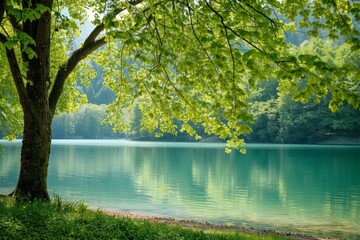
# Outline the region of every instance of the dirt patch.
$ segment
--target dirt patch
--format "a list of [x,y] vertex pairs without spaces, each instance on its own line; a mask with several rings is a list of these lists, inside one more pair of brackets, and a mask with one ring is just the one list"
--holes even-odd
[[241,233],[264,235],[275,235],[292,239],[301,240],[308,240],[335,239],[333,238],[321,238],[302,234],[294,233],[290,233],[278,232],[271,230],[263,230],[254,228],[250,228],[239,226],[231,226],[214,224],[206,222],[204,223],[191,220],[185,220],[163,217],[151,216],[132,213],[126,212],[114,212],[101,210],[103,213],[117,217],[122,218],[128,218],[140,220],[146,220],[157,223],[162,223],[171,225],[175,225],[185,227],[198,229],[206,231],[206,230],[229,231],[235,231]]

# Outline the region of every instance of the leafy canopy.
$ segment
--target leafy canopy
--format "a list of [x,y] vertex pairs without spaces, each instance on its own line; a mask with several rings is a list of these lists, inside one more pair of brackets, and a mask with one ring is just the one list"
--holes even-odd
[[[348,0],[177,0],[120,0],[81,0],[77,1],[59,0],[53,2],[51,8],[45,6],[42,1],[32,1],[25,9],[19,0],[9,0],[0,8],[1,42],[0,82],[2,89],[0,105],[2,109],[0,119],[12,127],[10,114],[20,116],[15,107],[15,93],[4,54],[5,49],[15,49],[20,60],[21,51],[31,59],[37,56],[28,45],[36,44],[33,39],[16,28],[16,23],[37,20],[45,12],[52,12],[51,51],[51,77],[49,92],[58,87],[55,83],[55,75],[77,54],[91,42],[103,41],[104,46],[91,55],[92,60],[103,67],[104,82],[117,94],[117,98],[108,108],[108,121],[117,130],[124,130],[128,124],[123,117],[125,109],[130,109],[137,100],[143,115],[142,127],[150,131],[159,127],[163,132],[185,131],[196,136],[196,132],[189,123],[202,123],[206,132],[228,140],[228,147],[241,148],[245,143],[238,137],[251,131],[249,124],[254,121],[249,110],[249,97],[259,81],[274,78],[279,81],[279,91],[293,95],[294,99],[304,102],[315,96],[319,98],[331,95],[330,109],[336,110],[345,100],[355,108],[359,108],[360,92],[359,88],[360,74],[359,65],[349,62],[333,64],[328,62],[317,52],[295,52],[285,41],[286,33],[298,31],[294,26],[295,18],[300,18],[300,27],[311,36],[318,36],[319,31],[325,31],[329,39],[347,44],[353,54],[358,54],[360,47],[359,23],[360,17],[360,2]],[[74,109],[84,100],[75,87],[77,79],[87,80],[94,77],[87,60],[79,63],[65,82],[65,90],[57,110]],[[174,119],[182,121],[181,129],[175,128]],[[21,65],[21,71],[26,72],[27,66],[25,61]],[[75,39],[85,37],[84,44],[79,44]],[[93,24],[89,32],[88,21]]]

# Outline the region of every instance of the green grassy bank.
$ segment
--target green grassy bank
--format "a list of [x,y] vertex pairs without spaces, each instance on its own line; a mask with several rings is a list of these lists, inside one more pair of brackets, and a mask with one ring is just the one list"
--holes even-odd
[[2,197],[0,200],[0,239],[140,239],[202,239],[263,239],[267,240],[286,239],[278,236],[270,235],[245,234],[233,231],[204,231],[196,229],[185,228],[178,226],[168,225],[161,223],[156,223],[146,220],[136,220],[128,218],[118,218],[107,215],[99,211],[95,211],[88,209],[83,203],[69,203],[56,199],[49,203],[44,203],[39,201],[23,204],[17,203],[10,199]]

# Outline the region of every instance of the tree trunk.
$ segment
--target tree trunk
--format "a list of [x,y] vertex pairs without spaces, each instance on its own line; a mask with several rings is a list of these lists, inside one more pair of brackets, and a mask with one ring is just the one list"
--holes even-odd
[[[25,69],[21,69],[20,60],[14,48],[5,47],[5,50],[12,75],[23,111],[24,115],[23,146],[22,144],[20,176],[16,187],[11,195],[17,198],[24,198],[31,201],[37,199],[48,201],[49,197],[47,190],[47,176],[51,143],[51,125],[58,101],[63,91],[64,85],[67,78],[74,70],[78,63],[83,59],[106,43],[105,37],[97,38],[105,28],[105,24],[99,24],[89,35],[84,42],[83,46],[72,53],[67,62],[60,66],[54,78],[50,77],[50,70],[51,12],[53,0],[29,0],[25,1],[20,1],[22,11],[29,10],[36,11],[37,6],[41,4],[49,9],[42,14],[39,19],[27,19],[18,22],[17,17],[10,15],[9,20],[15,32],[21,31],[33,40],[34,44],[25,41],[20,43],[21,60]],[[6,0],[0,0],[0,24],[4,17]],[[0,32],[0,43],[5,43],[11,39]],[[113,13],[117,14],[125,9],[118,9]],[[29,49],[37,56],[28,55]]]
[[47,178],[51,140],[51,120],[52,118],[50,112],[46,106],[42,106],[44,111],[37,111],[36,119],[30,112],[24,111],[24,123],[23,142],[21,154],[21,162],[20,173],[17,185],[13,195],[17,198],[24,199],[32,201],[36,199],[40,199],[46,201],[50,200],[47,190]]
[[[17,198],[24,198],[31,201],[37,199],[48,201],[49,197],[47,190],[47,175],[49,160],[51,141],[51,124],[54,111],[51,110],[49,104],[49,89],[51,80],[50,75],[50,45],[51,11],[53,0],[29,1],[21,1],[22,9],[30,9],[34,12],[37,5],[41,4],[49,8],[49,11],[45,11],[40,18],[35,20],[25,19],[23,22],[16,24],[12,22],[14,29],[20,29],[34,40],[34,44],[20,44],[21,54],[21,59],[27,67],[26,72],[26,77],[21,71],[14,49],[7,49],[7,55],[14,80],[18,93],[24,116],[23,142],[21,154],[21,164],[18,182],[13,194]],[[30,49],[37,55],[31,57],[26,53]]]

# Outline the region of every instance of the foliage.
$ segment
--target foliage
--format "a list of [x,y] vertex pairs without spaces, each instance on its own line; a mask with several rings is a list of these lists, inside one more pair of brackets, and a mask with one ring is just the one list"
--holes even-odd
[[[323,99],[316,97],[311,97],[309,102],[305,103],[295,102],[293,99],[305,101],[304,99],[299,99],[299,94],[292,97],[288,94],[278,93],[279,83],[274,78],[266,81],[259,81],[254,90],[248,104],[251,106],[251,112],[255,119],[255,123],[251,125],[253,132],[247,135],[246,139],[251,142],[286,143],[319,143],[338,136],[352,138],[360,135],[359,129],[360,115],[359,110],[351,109],[349,105],[339,106],[337,113],[332,113],[327,106],[332,104],[329,92]],[[340,46],[325,40],[319,39],[313,39],[309,41],[304,41],[300,46],[290,49],[298,55],[315,53],[325,62],[335,66],[342,67],[352,61],[351,65],[358,66],[360,57],[359,54],[351,51],[350,46],[346,44]],[[141,135],[139,120],[141,114],[135,105],[134,117],[137,119],[136,127],[132,127],[132,131],[136,132]],[[349,83],[353,84],[353,89],[360,89],[359,82],[355,79],[350,79]],[[302,87],[306,85],[307,79],[302,79],[299,83]]]
[[[228,141],[228,146],[238,148],[245,144],[239,137],[251,131],[250,125],[253,121],[248,104],[249,94],[260,80],[273,77],[280,82],[279,90],[285,94],[292,94],[297,101],[305,102],[314,98],[318,102],[320,98],[331,95],[330,108],[334,111],[345,101],[355,108],[359,108],[359,68],[350,62],[340,66],[328,62],[316,51],[299,53],[292,51],[286,43],[285,32],[296,32],[295,23],[311,37],[318,36],[320,31],[331,40],[341,39],[347,43],[353,55],[359,53],[359,3],[355,1],[305,1],[301,0],[281,1],[151,1],[76,1],[60,0],[49,6],[47,2],[26,6],[20,1],[6,1],[0,11],[1,33],[1,59],[5,59],[4,51],[14,49],[18,59],[31,59],[39,57],[33,47],[35,39],[21,31],[17,24],[36,21],[50,12],[52,24],[51,33],[51,76],[49,88],[50,101],[59,87],[57,78],[63,73],[68,76],[64,82],[65,91],[61,92],[62,100],[57,107],[58,111],[76,108],[83,98],[74,87],[77,79],[94,79],[94,72],[89,70],[88,64],[79,61],[105,44],[92,58],[93,62],[103,67],[104,83],[118,95],[107,111],[108,121],[117,130],[124,131],[128,126],[123,117],[124,107],[131,109],[134,99],[142,97],[143,128],[149,130],[160,129],[159,136],[164,132],[176,133],[179,129],[200,138],[190,123],[201,123],[206,134],[215,134]],[[79,25],[86,21],[88,15],[94,27],[81,46],[74,45],[74,39],[82,34]],[[8,83],[2,74],[1,83],[14,97],[14,86]],[[12,119],[3,117],[10,127],[18,130],[20,124],[11,125]],[[8,66],[1,61],[2,72],[9,75]],[[27,71],[27,60],[20,64],[22,73]],[[16,106],[15,102],[7,101],[5,106]],[[4,110],[7,117],[10,110]],[[18,112],[16,119],[22,118]],[[181,124],[178,128],[175,119]]]
[[36,201],[30,204],[16,203],[0,198],[0,220],[1,239],[215,239],[286,239],[284,238],[268,235],[255,235],[227,232],[215,233],[206,233],[202,231],[182,228],[181,227],[152,223],[148,221],[140,220],[132,220],[128,218],[117,218],[103,214],[102,212],[90,210],[82,203],[67,203],[56,197],[51,203],[45,203],[40,201]]
[[[303,90],[291,97],[289,94],[277,93],[276,88],[282,88],[284,83],[280,82],[279,84],[273,80],[269,82],[263,82],[258,85],[257,91],[262,93],[255,93],[252,106],[252,112],[256,119],[254,130],[255,135],[249,137],[251,141],[270,142],[299,143],[314,143],[323,141],[332,136],[358,136],[360,113],[358,110],[350,109],[348,104],[341,106],[334,103],[331,93],[323,92],[324,96],[321,100],[318,95],[307,95],[305,90],[311,85],[308,78],[303,78],[298,84]],[[326,64],[338,67],[344,67],[349,64],[353,66],[358,66],[360,57],[359,52],[353,52],[347,44],[340,45],[332,44],[328,41],[319,39],[304,42],[299,46],[290,50],[296,52],[299,57],[311,53],[315,53]],[[359,82],[355,75],[351,78],[346,80],[340,79],[346,88],[353,89],[355,93],[359,91],[360,87]],[[310,101],[305,104],[296,103],[293,100],[304,102]],[[335,113],[330,112],[328,106],[333,110],[339,110]],[[338,126],[344,126],[341,130]],[[359,104],[355,100],[354,104]]]
[[114,101],[115,97],[116,97],[115,93],[103,84],[103,78],[104,72],[101,66],[100,66],[96,64],[92,61],[90,61],[90,66],[91,68],[94,72],[95,76],[91,77],[87,76],[83,74],[79,74],[78,84],[77,85],[77,89],[82,93],[86,94],[89,103],[96,104],[108,104]]

